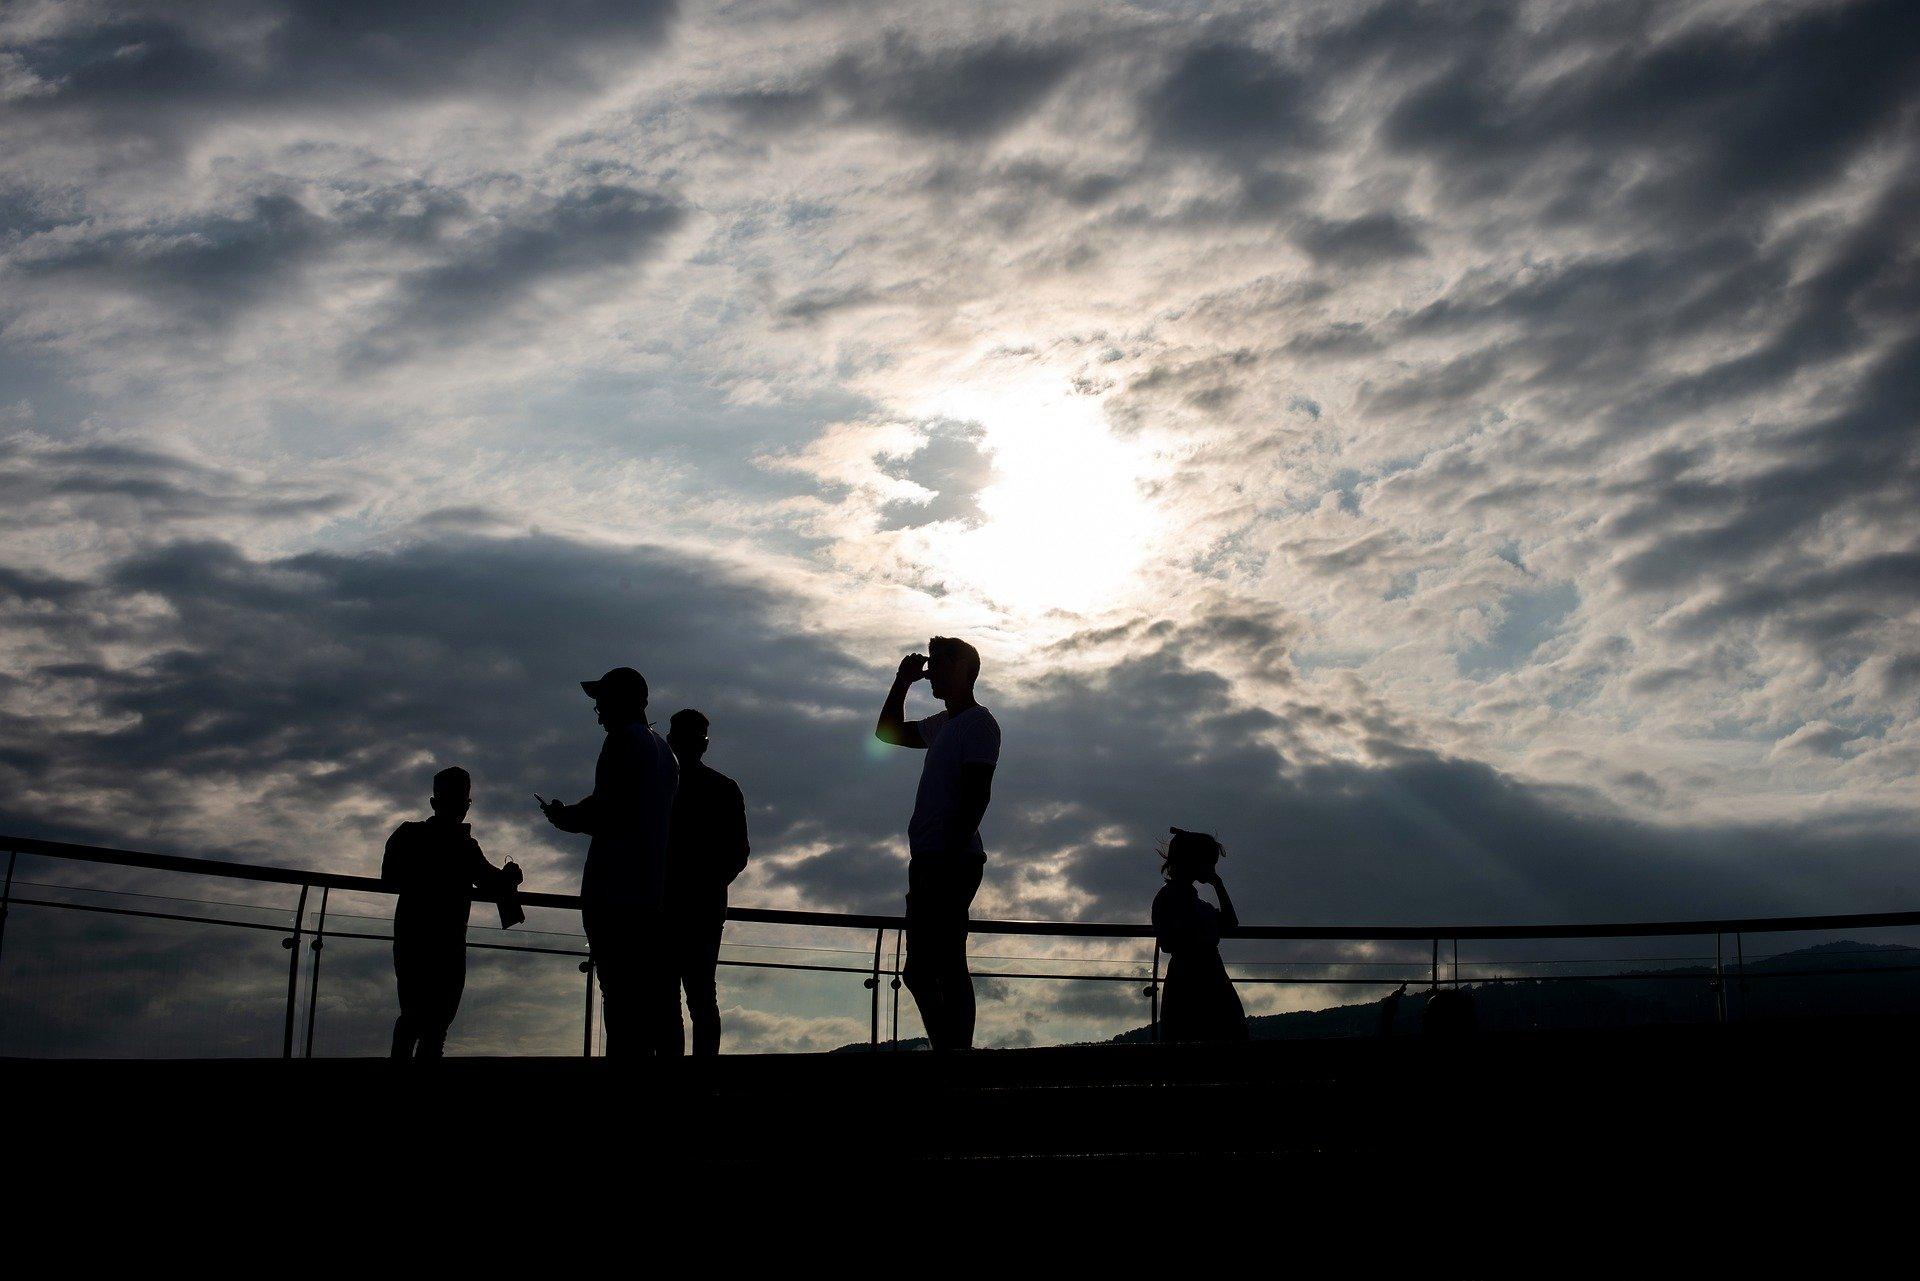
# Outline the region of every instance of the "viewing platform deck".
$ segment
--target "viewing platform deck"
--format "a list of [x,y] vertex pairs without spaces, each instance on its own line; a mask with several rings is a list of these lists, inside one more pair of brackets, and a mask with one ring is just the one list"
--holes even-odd
[[[316,1135],[450,1135],[458,1148],[537,1116],[540,1133],[590,1136],[590,1142],[689,1165],[756,1166],[887,1161],[1258,1162],[1298,1172],[1352,1170],[1386,1161],[1441,1159],[1451,1167],[1524,1162],[1531,1168],[1739,1158],[1856,1162],[1852,1168],[1903,1169],[1914,1124],[1911,1088],[1915,1027],[1910,1020],[1818,1022],[1266,1043],[1229,1047],[1103,1045],[979,1051],[944,1058],[918,1051],[723,1056],[716,1061],[480,1057],[411,1064],[372,1060],[0,1061],[6,1096],[61,1119],[61,1142],[39,1156],[123,1135],[131,1115],[163,1099],[167,1116],[192,1119],[195,1147],[211,1152],[244,1145],[296,1109]],[[307,1159],[357,1166],[365,1149],[318,1142]]]

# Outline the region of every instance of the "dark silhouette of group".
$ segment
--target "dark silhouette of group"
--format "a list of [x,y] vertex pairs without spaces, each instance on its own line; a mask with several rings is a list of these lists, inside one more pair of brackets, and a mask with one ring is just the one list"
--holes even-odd
[[[647,723],[648,686],[638,671],[623,666],[582,684],[604,732],[591,794],[574,805],[534,798],[555,828],[591,837],[581,888],[582,918],[601,995],[609,1052],[678,1056],[686,1051],[679,996],[684,985],[692,1022],[694,1054],[718,1054],[721,1032],[715,977],[730,884],[744,869],[750,852],[743,797],[737,783],[704,764],[710,722],[696,709],[678,711],[664,740]],[[511,897],[521,878],[517,865],[495,868],[486,860],[463,820],[470,802],[468,775],[457,767],[436,774],[431,819],[402,825],[389,840],[383,874],[400,891],[394,926],[394,954],[401,1009],[393,1039],[393,1057],[439,1058],[464,987],[466,922],[472,894],[501,898],[503,925],[522,918]]]
[[[674,713],[664,740],[647,721],[649,685],[637,670],[620,666],[583,685],[604,733],[591,794],[573,805],[534,797],[552,826],[591,837],[580,893],[592,969],[600,985],[607,1054],[679,1056],[687,1049],[680,1003],[684,989],[695,1055],[717,1055],[722,1032],[715,979],[730,886],[747,865],[750,849],[741,788],[706,764],[709,718],[693,708]],[[980,827],[990,802],[1001,741],[999,722],[975,698],[981,655],[963,639],[935,636],[925,653],[902,659],[874,728],[881,742],[925,753],[908,832],[905,980],[936,1052],[971,1048],[976,1004],[966,954],[970,906],[981,884],[986,858]],[[402,824],[388,841],[383,876],[399,890],[393,947],[401,1010],[392,1038],[394,1058],[439,1058],[464,988],[466,915],[474,894],[500,902],[503,926],[523,918],[515,899],[521,869],[488,862],[464,821],[472,795],[467,772],[451,767],[435,774],[430,819]],[[1153,903],[1153,924],[1161,946],[1169,955],[1162,1040],[1243,1041],[1246,1021],[1218,952],[1220,937],[1238,924],[1216,866],[1223,850],[1213,837],[1175,828],[1165,854],[1166,884]],[[907,694],[923,678],[944,708],[918,720],[906,718]],[[1220,907],[1201,901],[1196,885],[1212,886]]]

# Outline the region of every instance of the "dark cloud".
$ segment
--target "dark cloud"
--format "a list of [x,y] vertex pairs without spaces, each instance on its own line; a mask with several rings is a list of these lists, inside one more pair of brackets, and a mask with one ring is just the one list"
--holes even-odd
[[1376,212],[1344,220],[1312,219],[1295,228],[1292,235],[1293,242],[1319,264],[1341,267],[1361,267],[1395,259],[1422,256],[1426,252],[1415,223],[1392,212]]
[[243,213],[198,215],[154,225],[29,240],[10,263],[23,279],[142,298],[152,304],[166,333],[183,324],[225,327],[263,304],[298,305],[306,300],[308,270],[358,251],[378,262],[426,260],[426,264],[396,274],[384,323],[360,343],[361,351],[393,358],[423,344],[444,345],[516,306],[549,281],[589,281],[602,290],[645,262],[686,219],[685,207],[669,195],[612,182],[595,182],[482,213],[458,194],[422,182],[339,191],[324,214],[285,194],[254,197]]
[[454,94],[509,98],[534,93],[574,93],[597,84],[596,60],[605,54],[654,46],[663,39],[678,6],[669,0],[561,0],[534,8],[504,0],[387,4],[364,0],[236,0],[215,7],[133,2],[92,14],[76,8],[75,18],[96,18],[25,39],[10,50],[42,89],[12,104],[26,116],[91,122],[116,131],[189,130],[250,113],[292,109],[356,111]]
[[1735,476],[1709,479],[1681,476],[1645,496],[1622,516],[1631,524],[1664,527],[1661,534],[1619,560],[1616,569],[1623,584],[1638,591],[1671,591],[1705,580],[1738,580],[1756,565],[1793,548],[1796,540],[1820,521],[1850,510],[1911,510],[1920,499],[1920,462],[1911,428],[1920,387],[1920,327],[1868,364],[1844,408],[1764,446],[1761,464]]
[[0,565],[0,597],[9,597],[18,602],[58,604],[72,599],[84,592],[86,586],[78,581],[41,574]]
[[1405,415],[1417,410],[1454,408],[1462,401],[1469,401],[1496,383],[1503,371],[1499,352],[1491,348],[1465,354],[1389,384],[1366,397],[1368,411],[1377,415]]
[[[660,709],[696,705],[713,717],[717,760],[764,762],[812,754],[860,768],[868,726],[855,723],[845,688],[858,666],[784,622],[793,602],[711,565],[646,548],[596,549],[551,539],[444,540],[385,555],[311,554],[258,562],[219,542],[176,542],[119,562],[67,613],[111,619],[136,596],[165,603],[165,618],[121,619],[119,635],[150,647],[151,657],[130,665],[91,649],[70,632],[70,659],[38,674],[67,696],[98,708],[117,728],[54,735],[9,725],[60,763],[47,779],[132,798],[155,823],[186,811],[199,787],[218,781],[278,779],[286,800],[320,808],[357,788],[392,797],[400,814],[421,788],[423,762],[459,758],[499,800],[502,823],[528,790],[585,785],[598,733],[577,682],[626,661],[649,673]],[[826,726],[768,712],[739,680],[743,672],[784,703],[847,709],[848,720]],[[770,779],[756,788],[756,804],[781,803],[790,815],[808,810]],[[270,849],[272,833],[235,833],[233,848]],[[820,733],[843,742],[838,756],[823,748]]]
[[494,316],[508,312],[548,282],[589,280],[600,291],[624,279],[654,253],[687,216],[684,207],[670,197],[624,185],[607,183],[574,190],[511,210],[496,221],[485,223],[445,248],[440,261],[399,278],[389,318],[367,345],[368,354],[388,358],[422,342],[445,343],[484,326]]
[[1184,51],[1161,81],[1143,95],[1141,109],[1148,132],[1160,145],[1181,150],[1192,150],[1235,161],[1272,159],[1317,149],[1325,141],[1309,77],[1268,52],[1237,42],[1205,43]]
[[210,216],[156,227],[111,231],[44,250],[30,249],[15,265],[29,277],[45,278],[59,284],[143,296],[168,310],[170,324],[184,319],[205,325],[225,324],[248,307],[288,290],[302,269],[323,255],[338,231],[289,196],[257,196],[243,213]]
[[[1461,509],[1531,511],[1552,488],[1594,476],[1613,505],[1600,520],[1616,585],[1633,594],[1694,594],[1665,628],[1696,643],[1745,634],[1821,651],[1841,671],[1868,659],[1914,606],[1909,583],[1858,552],[1808,558],[1813,531],[1877,530],[1920,498],[1920,464],[1911,433],[1920,337],[1920,180],[1909,156],[1920,85],[1920,36],[1897,4],[1864,2],[1717,11],[1675,24],[1659,5],[1540,11],[1517,23],[1513,6],[1378,8],[1303,38],[1294,54],[1331,76],[1365,74],[1391,99],[1396,76],[1415,76],[1389,109],[1369,116],[1390,153],[1433,160],[1443,208],[1484,235],[1556,244],[1555,231],[1574,228],[1572,252],[1530,251],[1520,265],[1488,264],[1463,271],[1417,308],[1363,321],[1310,310],[1286,342],[1288,353],[1315,362],[1393,354],[1401,369],[1353,366],[1367,416],[1397,432],[1538,415],[1554,429],[1507,433],[1528,448],[1436,458],[1377,494],[1445,496]],[[1689,450],[1607,470],[1600,460],[1634,439],[1689,430]],[[1304,220],[1289,234],[1327,267],[1343,265],[1312,238],[1330,225]],[[1874,556],[1903,556],[1902,540],[1873,536]],[[1798,396],[1805,408],[1779,409],[1762,398]],[[1745,415],[1746,429],[1725,434],[1727,416]],[[1877,147],[1884,163],[1859,164]]]
[[961,197],[986,189],[1002,196],[1005,203],[1024,209],[1042,202],[1054,202],[1081,209],[1096,207],[1127,188],[1130,176],[1124,172],[1099,169],[1085,170],[1037,159],[1025,158],[1000,164],[970,166],[948,161],[935,166],[924,181],[925,190],[941,198]]
[[775,304],[773,313],[783,321],[808,324],[836,314],[864,309],[883,303],[884,294],[865,284],[838,287],[815,287],[804,290]]
[[881,470],[888,475],[911,482],[932,492],[925,501],[901,500],[885,504],[879,512],[883,529],[899,529],[953,520],[971,526],[984,520],[978,496],[992,481],[994,470],[991,456],[983,447],[985,432],[976,423],[938,422],[925,429],[925,445],[907,457],[883,460]]
[[[1580,58],[1558,74],[1523,78],[1512,68],[1548,66],[1551,51],[1587,44],[1587,29],[1549,24],[1538,41],[1519,31],[1510,42],[1472,47],[1398,103],[1385,118],[1383,136],[1391,146],[1440,161],[1449,184],[1468,197],[1525,184],[1538,175],[1531,162],[1549,162],[1553,172],[1580,184],[1574,197],[1599,207],[1620,201],[1653,215],[1727,213],[1806,190],[1841,173],[1850,160],[1897,121],[1920,76],[1920,37],[1902,0],[1870,0],[1864,3],[1813,6],[1781,18],[1765,7],[1752,14],[1703,16],[1656,37],[1653,21],[1668,15],[1663,9],[1639,10],[1644,25],[1603,55]],[[1385,22],[1373,34],[1381,40],[1399,38]]]
[[24,436],[0,440],[0,529],[45,528],[82,520],[110,530],[143,526],[152,531],[179,524],[225,518],[272,521],[313,517],[339,510],[350,501],[348,494],[312,481],[263,482],[261,478],[147,447],[104,443],[59,443]]
[[1007,130],[1038,108],[1075,66],[1077,59],[1070,47],[1005,39],[951,48],[932,48],[895,36],[870,53],[839,57],[817,72],[785,86],[734,95],[724,100],[733,110],[766,127],[791,128],[820,122],[876,124],[923,136],[966,142],[985,141]]
[[[788,832],[793,838],[818,840],[825,846],[820,852],[765,860],[765,879],[770,886],[795,891],[806,900],[856,912],[897,913],[904,893],[905,863],[892,838],[895,834],[884,829],[865,837],[848,831],[844,824],[804,823]],[[884,824],[885,815],[874,815]]]
[[[389,825],[414,810],[435,765],[459,760],[476,774],[482,828],[497,844],[507,831],[564,850],[553,879],[567,879],[580,851],[526,817],[525,794],[584,788],[598,736],[576,681],[625,660],[649,673],[657,713],[692,704],[713,718],[716,762],[745,785],[765,880],[828,907],[894,906],[902,883],[897,841],[911,803],[914,754],[871,750],[869,728],[887,665],[858,661],[792,625],[795,601],[698,559],[647,547],[595,548],[549,538],[447,540],[380,553],[251,559],[220,543],[174,543],[117,563],[76,609],[104,610],[135,594],[167,606],[143,624],[146,659],[86,650],[26,675],[48,699],[94,710],[97,722],[79,728],[14,712],[4,718],[6,792],[37,812],[6,808],[5,823],[88,833],[135,815],[162,846],[210,789],[258,797],[224,847],[239,855],[282,861],[320,826],[362,848],[364,869]],[[1717,912],[1862,909],[1883,904],[1906,878],[1906,831],[1888,815],[1831,815],[1819,825],[1665,827],[1623,817],[1584,792],[1535,788],[1486,765],[1426,749],[1390,711],[1366,698],[1286,693],[1270,707],[1248,707],[1208,664],[1284,666],[1289,623],[1231,606],[1189,627],[1080,638],[1072,650],[1125,654],[1091,668],[1076,665],[1012,696],[986,691],[1007,736],[987,832],[996,901],[1020,901],[1032,866],[1062,866],[1077,897],[1046,908],[1097,918],[1140,920],[1157,880],[1154,843],[1170,823],[1219,831],[1232,852],[1227,869],[1248,917],[1299,922],[1638,918]],[[1333,729],[1357,744],[1357,757],[1328,756],[1310,737]],[[43,799],[54,794],[91,798],[64,824]],[[370,794],[392,806],[381,814],[333,806]]]
[[[1387,740],[1392,756],[1368,762],[1291,755],[1272,745],[1305,710],[1284,704],[1252,713],[1229,697],[1224,681],[1164,651],[1118,664],[1096,680],[1062,679],[1022,704],[1007,752],[1017,743],[1030,772],[996,784],[996,800],[1071,796],[1082,832],[1113,826],[1128,834],[1124,842],[1082,842],[1070,856],[1070,873],[1093,918],[1138,919],[1155,883],[1154,841],[1172,824],[1218,831],[1230,850],[1224,870],[1247,916],[1287,922],[1643,919],[1747,911],[1868,910],[1898,895],[1905,837],[1900,815],[1869,813],[1807,825],[1664,826],[1632,819],[1577,791],[1535,788],[1483,764]],[[1042,852],[996,824],[999,846],[1010,863]],[[1348,720],[1365,719],[1357,709],[1322,708]],[[1153,726],[1150,736],[1128,734],[1125,724]]]

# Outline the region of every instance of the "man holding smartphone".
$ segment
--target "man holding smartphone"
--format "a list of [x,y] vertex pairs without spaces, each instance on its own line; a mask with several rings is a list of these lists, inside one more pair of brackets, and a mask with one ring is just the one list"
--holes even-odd
[[669,827],[679,771],[672,749],[647,723],[648,685],[639,672],[623,666],[581,686],[594,703],[605,737],[596,763],[593,794],[573,805],[536,798],[549,822],[562,831],[591,835],[581,890],[583,923],[601,990],[609,1057],[618,1043],[623,1053],[677,1055],[681,1052],[677,986],[663,920]]
[[[978,829],[988,806],[1002,737],[996,719],[973,698],[981,663],[974,646],[953,637],[932,637],[928,655],[910,654],[901,661],[875,729],[882,743],[925,751],[909,836],[905,984],[914,997],[934,1051],[971,1048],[975,1019],[975,1003],[966,956],[969,906],[982,880],[986,852]],[[912,685],[924,678],[945,709],[916,722],[905,719],[905,698]]]

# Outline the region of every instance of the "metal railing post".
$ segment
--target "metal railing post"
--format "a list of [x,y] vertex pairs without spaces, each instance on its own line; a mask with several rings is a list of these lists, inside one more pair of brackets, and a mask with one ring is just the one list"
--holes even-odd
[[323,887],[322,895],[314,937],[310,945],[312,956],[305,1047],[303,1057],[311,1059],[313,1052],[321,960],[330,887]]
[[1430,976],[1430,988],[1437,989],[1438,985],[1439,938],[1435,937],[1432,941],[1432,954]]
[[1150,984],[1147,993],[1150,999],[1150,1043],[1158,1043],[1160,1038],[1158,988],[1160,984],[1160,967],[1161,949],[1156,937],[1153,950]]
[[594,1020],[593,1005],[594,983],[594,964],[590,952],[588,959],[580,964],[579,969],[586,977],[583,1057],[591,1058],[593,1054],[593,1036]]
[[883,927],[876,930],[871,973],[863,982],[870,992],[870,1048],[877,1048],[880,1022],[880,1002],[879,981],[882,949],[884,941],[885,929]]
[[282,946],[290,951],[287,994],[283,1036],[283,1059],[293,1058],[294,1031],[297,1003],[297,982],[299,962],[299,945],[303,932],[305,906],[310,886],[302,882],[294,919],[292,937],[282,939]]
[[1723,934],[1716,933],[1716,953],[1713,986],[1716,998],[1717,1021],[1723,1024],[1727,1022],[1727,1003],[1724,978],[1723,949]]
[[1744,967],[1743,935],[1736,932],[1736,947],[1738,986],[1740,994],[1738,1015],[1744,1021],[1749,990]]
[[890,986],[892,993],[891,1006],[890,1043],[897,1049],[899,1026],[900,991],[902,987],[901,968],[901,956],[903,931],[896,929],[894,955],[890,981]]
[[9,850],[7,868],[5,876],[4,888],[0,888],[0,948],[3,950],[6,920],[11,897],[11,887],[18,852]]

